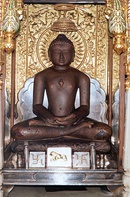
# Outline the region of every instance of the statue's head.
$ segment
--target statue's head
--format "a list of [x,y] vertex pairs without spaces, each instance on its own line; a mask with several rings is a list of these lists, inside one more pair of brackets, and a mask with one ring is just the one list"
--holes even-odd
[[67,38],[64,34],[59,34],[50,44],[48,51],[48,54],[51,61],[51,57],[52,49],[53,48],[57,45],[61,46],[62,48],[63,45],[67,47],[68,45],[69,49],[71,47],[72,61],[74,61],[75,51],[74,46],[71,40]]

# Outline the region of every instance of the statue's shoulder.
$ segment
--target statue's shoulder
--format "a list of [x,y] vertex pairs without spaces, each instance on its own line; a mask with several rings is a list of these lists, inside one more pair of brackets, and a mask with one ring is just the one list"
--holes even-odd
[[48,68],[47,68],[37,73],[36,72],[35,78],[39,78],[42,77],[42,78],[48,74],[46,73],[49,73],[51,69],[51,67],[50,67]]
[[76,68],[72,68],[72,71],[76,73],[74,74],[76,74],[78,78],[82,78],[83,80],[83,78],[87,80],[91,80],[90,79],[89,75],[81,71]]

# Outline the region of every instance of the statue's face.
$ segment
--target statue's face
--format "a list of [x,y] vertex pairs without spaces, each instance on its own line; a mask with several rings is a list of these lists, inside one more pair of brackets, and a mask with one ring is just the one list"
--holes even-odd
[[54,66],[69,66],[74,59],[74,50],[73,50],[71,45],[67,43],[63,42],[59,42],[61,43],[58,43],[52,46],[50,52],[49,57],[52,62]]

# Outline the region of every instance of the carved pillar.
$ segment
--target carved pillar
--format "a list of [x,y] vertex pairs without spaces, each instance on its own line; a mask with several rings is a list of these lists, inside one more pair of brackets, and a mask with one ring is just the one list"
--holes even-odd
[[3,105],[2,95],[3,81],[2,70],[4,63],[4,56],[2,48],[3,41],[2,28],[2,22],[4,11],[4,6],[5,2],[4,0],[0,0],[0,197],[3,197],[2,182],[3,184],[3,177],[2,173],[3,163],[4,158],[3,157],[3,116],[1,115],[3,115],[2,111],[3,113],[3,107],[2,109]]
[[[2,175],[3,161],[3,136],[2,121],[2,84],[3,82],[1,78],[1,71],[2,63],[0,60],[0,197],[4,196],[3,195],[3,193],[1,189],[2,187]],[[0,52],[1,54],[1,49]]]
[[126,116],[125,133],[124,151],[124,164],[123,162],[124,168],[124,175],[123,179],[124,187],[123,197],[130,197],[130,151],[129,147],[130,141],[130,0],[128,0],[128,8],[127,26],[128,30],[127,35],[127,57],[126,74],[127,75],[126,82]]

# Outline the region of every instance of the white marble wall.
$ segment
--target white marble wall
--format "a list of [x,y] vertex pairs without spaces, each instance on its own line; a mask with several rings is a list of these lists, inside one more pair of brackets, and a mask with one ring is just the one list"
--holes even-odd
[[126,94],[127,94],[126,97],[126,118],[125,131],[125,135],[124,150],[124,159],[123,163],[124,169],[124,175],[123,179],[124,187],[123,197],[130,197],[130,89],[129,89]]

